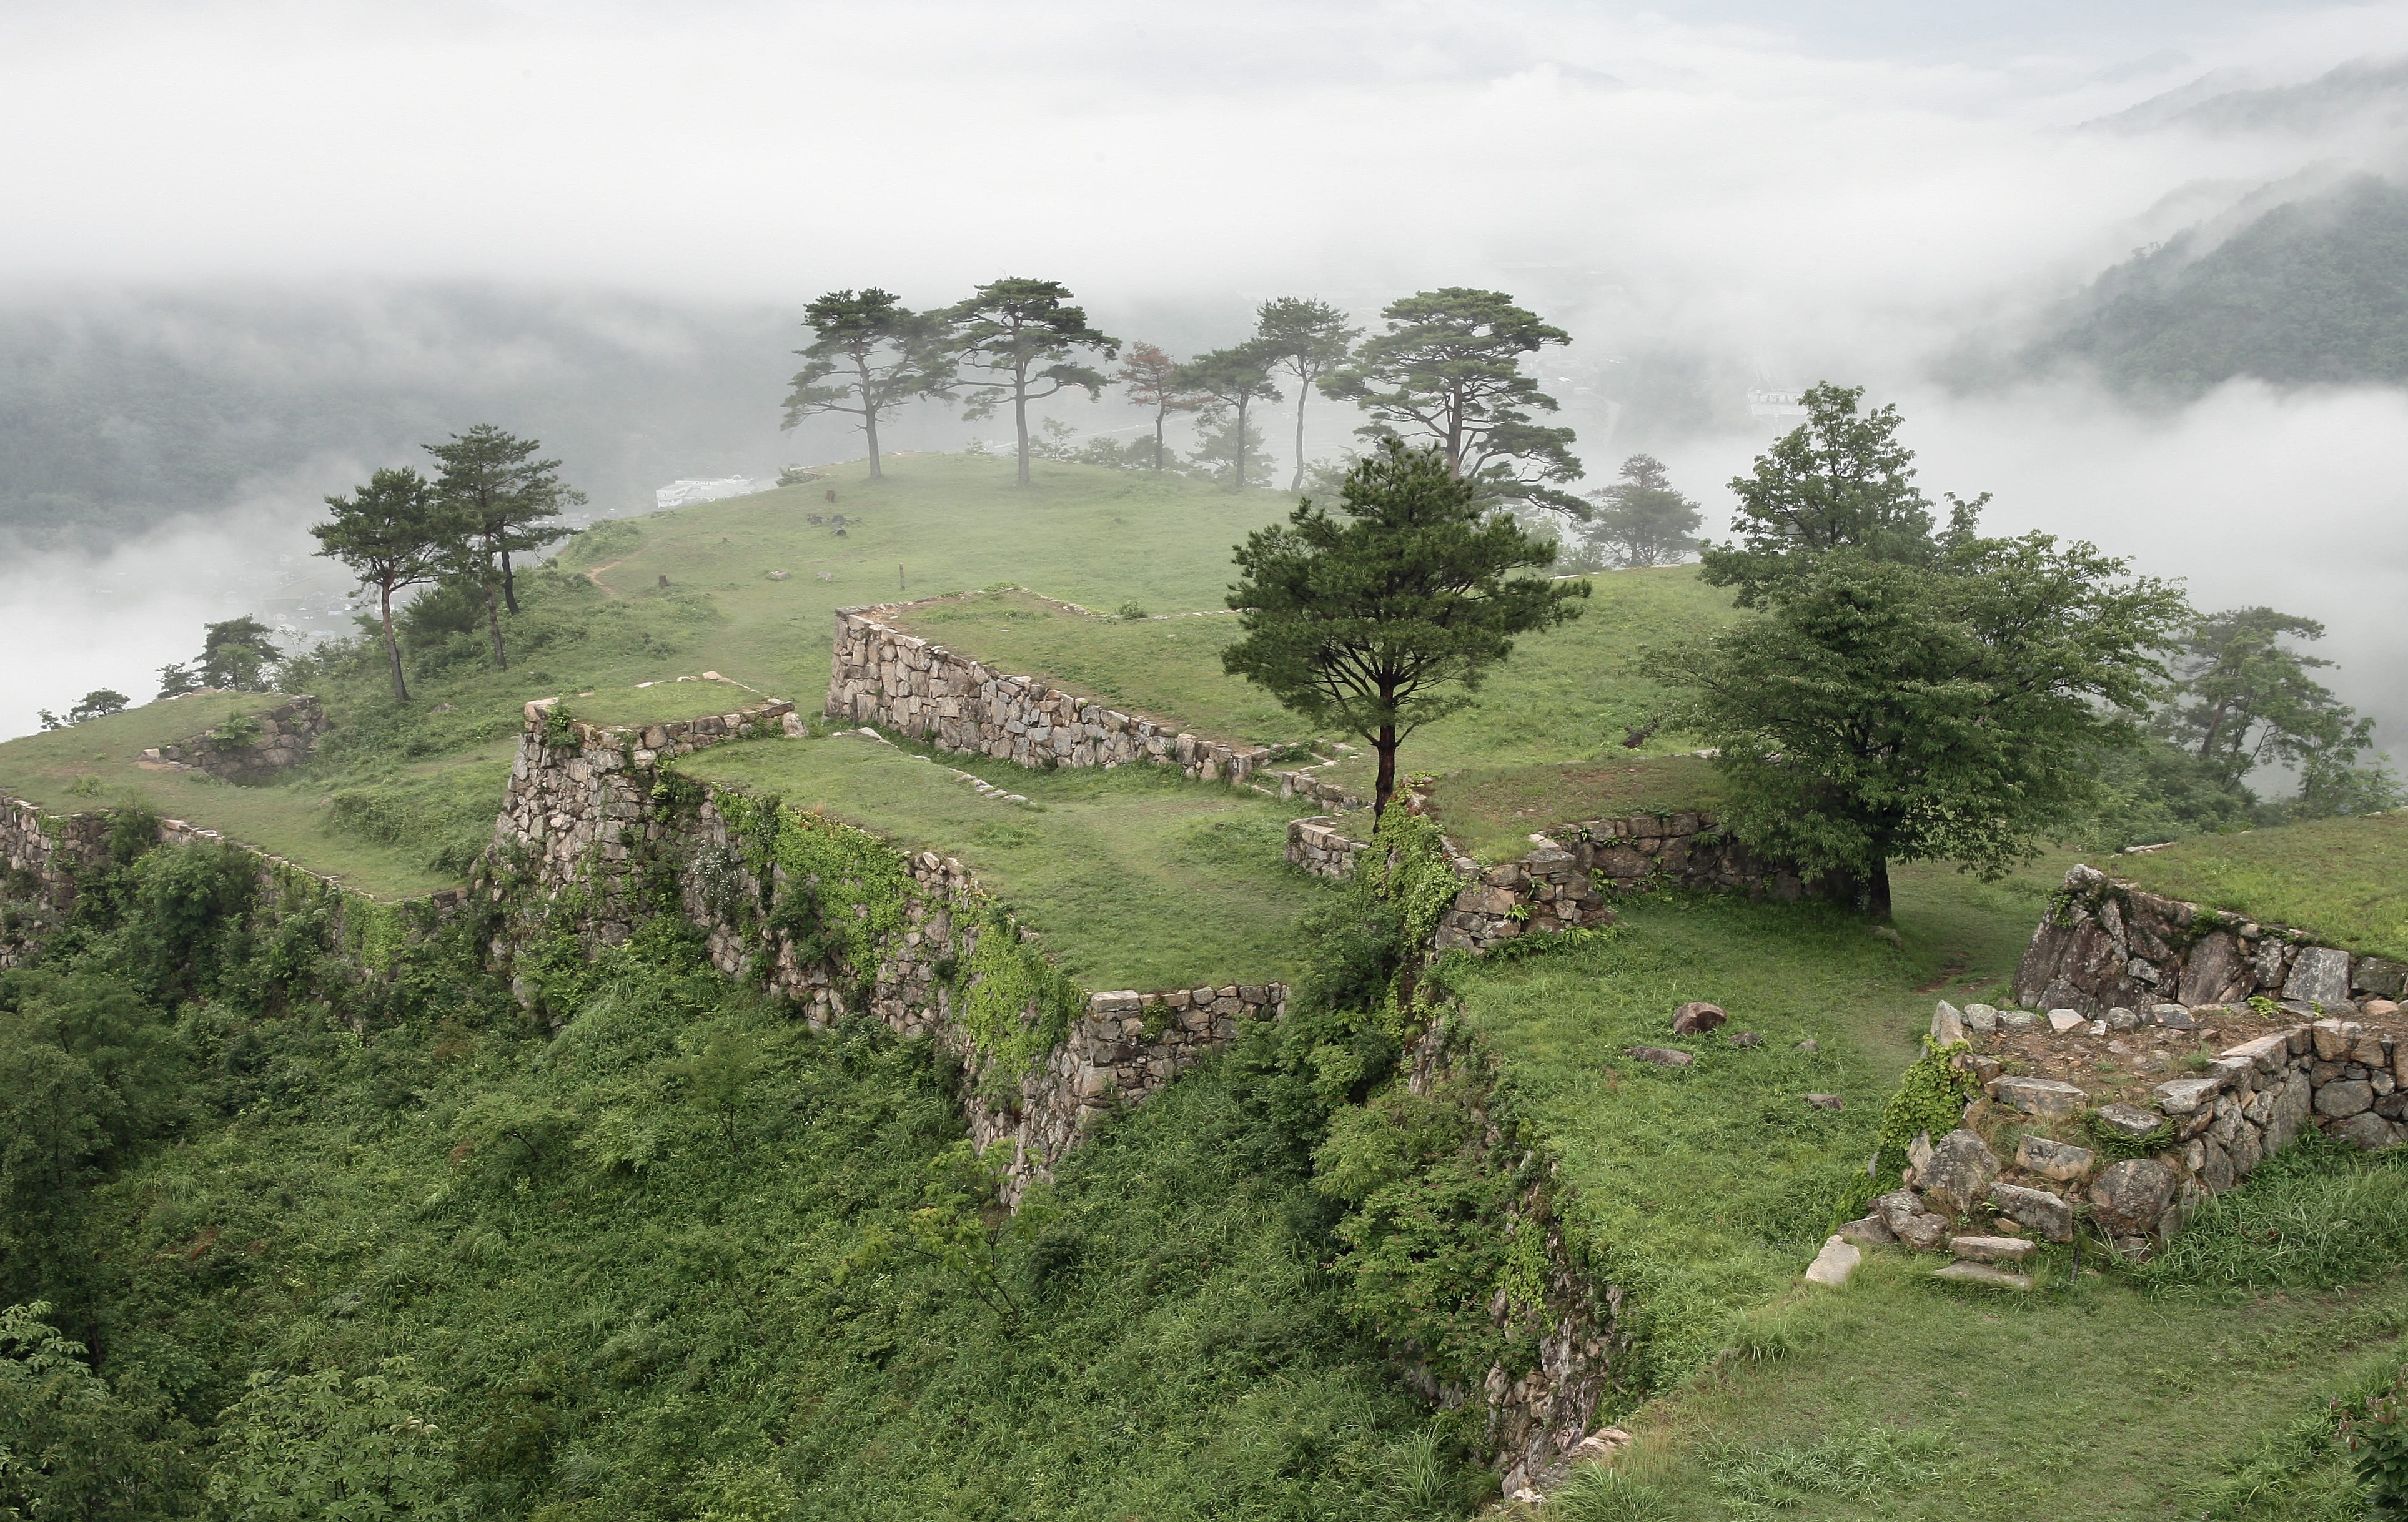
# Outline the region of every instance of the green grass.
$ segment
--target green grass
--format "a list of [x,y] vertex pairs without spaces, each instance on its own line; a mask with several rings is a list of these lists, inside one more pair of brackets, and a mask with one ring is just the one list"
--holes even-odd
[[1632,757],[1616,747],[1618,754],[1596,761],[1469,768],[1443,778],[1432,796],[1432,815],[1456,843],[1482,861],[1508,860],[1531,849],[1527,836],[1556,826],[1640,813],[1713,809],[1722,799],[1719,777],[1710,762],[1695,756]]
[[[638,686],[615,686],[563,696],[562,702],[574,716],[594,724],[616,726],[647,725],[735,712],[762,699],[758,694],[730,683],[670,679]],[[817,711],[816,694],[793,699],[806,715]]]
[[1251,792],[1184,781],[1169,768],[1141,768],[1031,772],[983,758],[966,769],[1031,800],[1027,806],[987,800],[952,774],[955,759],[839,735],[821,739],[771,739],[718,747],[681,760],[678,769],[697,778],[738,784],[875,831],[913,850],[932,849],[962,859],[1000,903],[1035,929],[1065,971],[1090,989],[1161,989],[1285,980],[1295,967],[1294,917],[1328,890],[1284,862],[1285,822],[1294,810]]
[[[2408,1325],[2408,1285],[2387,1279],[2348,1292],[2259,1300],[2240,1314],[2204,1300],[2150,1296],[2116,1281],[2021,1297],[1931,1282],[1929,1258],[1873,1254],[1844,1290],[1802,1292],[1779,1307],[1782,1355],[1763,1360],[1734,1359],[1642,1416],[1627,1472],[1659,1494],[1655,1518],[1956,1519],[2221,1517],[2344,1519],[2358,1509],[2326,1511],[2344,1467],[2318,1443],[2304,1467],[2284,1472],[2251,1503],[2243,1466],[2284,1429],[2319,1419],[2328,1393],[2345,1393],[2399,1360],[2398,1333]],[[1897,1468],[1892,1484],[1851,1485],[1851,1474]]]
[[[2041,868],[1989,888],[1942,869],[1900,869],[1896,884],[1899,945],[1873,936],[1862,919],[1828,906],[1761,904],[1707,896],[1633,899],[1620,906],[1621,929],[1603,943],[1471,973],[1465,983],[1465,1016],[1497,1049],[1578,1196],[1577,1215],[1608,1254],[1611,1275],[1631,1291],[1645,1344],[1639,1357],[1647,1388],[1669,1389],[1721,1349],[1748,1312],[1784,1292],[1829,1229],[1832,1203],[1864,1170],[1883,1106],[1928,1023],[1936,998],[1973,998],[2011,973],[2052,875]],[[1707,1038],[1672,1038],[1672,1012],[1693,998],[1722,1004],[1730,1024]],[[1699,1057],[1689,1069],[1658,1068],[1623,1055],[1639,1044],[1688,1049]],[[1806,1092],[1841,1095],[1838,1113],[1807,1106]],[[1764,1038],[1759,1047],[1737,1048],[1728,1038],[1748,1029]],[[1794,1050],[1811,1037],[1818,1052]]]
[[2100,865],[2155,892],[2254,918],[2301,927],[2336,945],[2408,960],[2408,811],[2384,814],[2316,821],[2229,834],[2204,835],[2144,854],[2116,857]]
[[[1698,582],[1695,567],[1604,573],[1588,578],[1594,589],[1580,617],[1562,628],[1516,639],[1513,656],[1489,677],[1466,711],[1416,731],[1399,754],[1409,774],[1579,761],[1622,751],[1627,727],[1648,723],[1664,696],[1645,668],[1647,649],[1736,619],[1728,595]],[[1073,613],[1008,591],[913,610],[901,626],[989,663],[1201,734],[1268,744],[1323,739],[1360,743],[1356,737],[1314,729],[1221,668],[1220,650],[1240,636],[1232,616],[1123,619]],[[1029,575],[1023,584],[1092,607],[1111,607]],[[1659,754],[1694,747],[1676,736],[1658,735],[1636,754]],[[1154,614],[1218,609],[1218,596],[1190,604],[1148,605]],[[1368,756],[1334,768],[1333,777],[1362,771],[1368,797]]]
[[[387,763],[331,782],[317,768],[296,768],[295,781],[240,787],[192,771],[159,768],[139,759],[143,749],[186,740],[235,714],[265,711],[280,700],[271,694],[193,696],[0,744],[0,789],[62,813],[138,803],[161,814],[219,830],[229,840],[286,857],[379,899],[392,900],[423,895],[457,880],[457,873],[429,866],[434,835],[480,825],[489,835],[509,768],[509,745],[488,743],[437,757]],[[337,794],[357,792],[371,776],[388,784],[393,795],[380,816],[363,825],[358,811],[335,807]]]

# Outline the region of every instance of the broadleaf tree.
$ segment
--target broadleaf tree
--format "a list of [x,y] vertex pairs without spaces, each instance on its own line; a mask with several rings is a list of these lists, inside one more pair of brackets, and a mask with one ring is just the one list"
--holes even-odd
[[1194,411],[1205,406],[1207,398],[1191,388],[1184,378],[1181,362],[1154,345],[1139,341],[1131,346],[1128,358],[1113,375],[1127,388],[1130,404],[1153,410],[1154,438],[1151,468],[1160,472],[1165,467],[1167,420],[1174,413]]
[[394,598],[401,589],[435,581],[445,567],[445,548],[456,536],[431,486],[415,469],[381,468],[352,493],[324,498],[333,519],[310,530],[321,545],[320,555],[337,560],[378,594],[380,623],[394,699],[409,700],[394,626]]
[[1016,483],[1025,486],[1031,481],[1028,406],[1067,390],[1083,390],[1091,400],[1098,398],[1109,378],[1079,358],[1093,353],[1107,361],[1117,358],[1120,342],[1092,326],[1066,286],[1057,281],[1009,277],[977,287],[974,294],[948,310],[946,317],[961,383],[974,388],[966,398],[965,417],[985,419],[1008,400],[1015,422]]
[[1475,481],[1484,496],[1585,520],[1589,510],[1564,486],[1584,473],[1572,452],[1573,430],[1533,422],[1534,412],[1557,412],[1559,405],[1522,370],[1522,360],[1548,344],[1566,344],[1570,336],[1515,304],[1506,293],[1453,286],[1400,298],[1382,309],[1385,329],[1362,340],[1351,363],[1321,378],[1325,395],[1362,405],[1373,420],[1355,431],[1366,438],[1426,438],[1440,447],[1450,472]]
[[1718,746],[1727,826],[1762,854],[1796,863],[1882,918],[1890,913],[1892,865],[1943,858],[1988,878],[2001,873],[2086,811],[2096,786],[2098,754],[2134,747],[2166,675],[2161,658],[2186,613],[2178,590],[2079,542],[2062,546],[2046,535],[1988,539],[1975,533],[1974,504],[1959,504],[1945,533],[1936,533],[1919,496],[1896,490],[1913,455],[1896,443],[1894,413],[1873,426],[1836,430],[1837,450],[1770,450],[1756,473],[1774,500],[1810,503],[1823,482],[1870,482],[1879,489],[1825,498],[1835,510],[1797,520],[1812,531],[1781,538],[1766,530],[1750,548],[1708,565],[1707,580],[1737,585],[1764,616],[1663,654],[1663,677],[1677,694],[1666,720]]
[[1302,491],[1305,472],[1304,441],[1306,404],[1322,377],[1331,373],[1352,357],[1354,342],[1362,330],[1350,325],[1346,314],[1326,302],[1312,298],[1283,297],[1265,301],[1258,309],[1254,341],[1272,356],[1275,366],[1297,380],[1297,409],[1295,432],[1295,467],[1289,491]]
[[1255,401],[1276,402],[1282,396],[1270,375],[1277,357],[1262,345],[1245,343],[1200,354],[1182,369],[1183,382],[1207,399],[1205,417],[1219,429],[1197,453],[1199,464],[1226,464],[1227,489],[1235,494],[1249,484],[1255,440],[1250,409]]
[[1860,411],[1864,389],[1824,382],[1801,394],[1808,419],[1756,457],[1750,473],[1734,478],[1729,486],[1739,500],[1735,543],[1710,547],[1701,557],[1704,579],[1712,584],[1736,586],[1741,606],[1756,607],[1765,582],[1799,569],[1823,551],[1845,548],[1876,559],[1928,565],[1950,540],[1969,535],[1988,494],[1965,502],[1949,495],[1952,510],[1948,530],[1935,533],[1934,506],[1916,484],[1913,452],[1897,437],[1903,421],[1894,404]]
[[856,419],[865,434],[870,479],[882,479],[879,420],[913,399],[946,394],[954,379],[947,347],[949,336],[941,317],[911,312],[894,294],[873,287],[856,292],[849,289],[824,294],[806,308],[805,323],[816,334],[813,343],[796,352],[809,363],[793,377],[781,427],[791,430],[811,416],[835,413]]
[[1510,656],[1518,635],[1552,627],[1578,615],[1589,583],[1514,573],[1543,570],[1554,562],[1554,545],[1491,507],[1473,481],[1455,472],[1436,446],[1412,449],[1391,438],[1348,473],[1335,513],[1305,498],[1283,524],[1255,531],[1236,551],[1240,579],[1227,596],[1244,637],[1223,652],[1225,669],[1264,688],[1284,706],[1317,724],[1335,724],[1363,738],[1376,753],[1374,809],[1383,811],[1395,793],[1398,747],[1415,729],[1465,706],[1488,672]]

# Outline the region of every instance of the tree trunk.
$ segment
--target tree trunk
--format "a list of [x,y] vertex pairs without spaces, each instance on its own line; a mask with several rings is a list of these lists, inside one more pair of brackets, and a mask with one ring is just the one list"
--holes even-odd
[[1241,394],[1236,406],[1236,429],[1233,481],[1229,489],[1232,494],[1241,493],[1246,483],[1247,446],[1247,420],[1248,399]]
[[1463,433],[1463,399],[1459,391],[1452,395],[1448,417],[1448,429],[1445,443],[1447,463],[1450,476],[1459,478],[1461,473],[1462,437]]
[[503,593],[508,611],[515,617],[521,610],[515,600],[514,586],[514,575],[509,549],[505,545],[500,551],[500,562],[503,573]]
[[1865,909],[1870,918],[1885,924],[1892,918],[1892,903],[1890,881],[1885,858],[1876,858],[1871,864],[1859,887]]
[[860,374],[860,393],[864,405],[863,409],[869,464],[869,478],[874,481],[883,479],[876,423],[877,406],[873,396],[873,386],[864,358],[856,356],[857,368]]
[[1394,723],[1382,725],[1374,742],[1377,760],[1374,805],[1375,821],[1383,815],[1395,790],[1396,777],[1396,762],[1398,741]]
[[380,585],[380,601],[384,639],[388,653],[394,695],[397,701],[407,702],[408,698],[394,625],[391,600],[393,589],[388,585]]
[[1024,487],[1031,484],[1030,457],[1027,424],[1025,413],[1025,380],[1015,376],[1014,388],[1014,409],[1017,449],[1017,465],[1016,484]]
[[494,659],[498,669],[507,670],[508,665],[499,619],[500,599],[494,588],[489,584],[486,590],[489,627]]
[[1295,469],[1290,487],[1290,492],[1300,492],[1304,460],[1305,401],[1310,388],[1308,380],[1300,379],[1295,438]]
[[1158,472],[1164,468],[1163,460],[1165,444],[1164,439],[1164,428],[1167,413],[1158,409],[1156,421],[1155,444],[1153,468]]

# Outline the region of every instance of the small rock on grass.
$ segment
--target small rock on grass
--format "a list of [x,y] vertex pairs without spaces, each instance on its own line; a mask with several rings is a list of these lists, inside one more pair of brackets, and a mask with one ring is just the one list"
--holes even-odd
[[1989,1264],[1959,1259],[1932,1271],[1931,1277],[1953,1282],[1972,1284],[2027,1292],[2035,1286],[2029,1276],[1997,1268]]
[[1862,1256],[1858,1248],[1839,1234],[1828,1237],[1815,1258],[1804,1272],[1805,1282],[1834,1286],[1842,1286],[1861,1261]]
[[2053,1031],[2062,1033],[2087,1025],[2088,1021],[2076,1011],[2067,1008],[2060,1008],[2048,1011],[2047,1019]]
[[1693,1001],[1683,1004],[1676,1012],[1671,1029],[1675,1035],[1694,1035],[1710,1031],[1723,1025],[1728,1017],[1720,1006],[1705,1001]]
[[1685,1051],[1652,1046],[1638,1046],[1625,1050],[1625,1055],[1632,1059],[1665,1067],[1684,1068],[1693,1064],[1696,1059],[1694,1055]]
[[1809,1107],[1829,1111],[1838,1111],[1843,1108],[1842,1097],[1831,1094],[1809,1093],[1804,1096],[1805,1102]]
[[1819,1052],[1819,1044],[1814,1039],[1809,1038],[1797,1042],[1794,1049],[1802,1053],[1813,1054]]
[[1756,1032],[1750,1030],[1742,1030],[1727,1038],[1729,1044],[1738,1048],[1755,1048],[1762,1045],[1762,1037]]

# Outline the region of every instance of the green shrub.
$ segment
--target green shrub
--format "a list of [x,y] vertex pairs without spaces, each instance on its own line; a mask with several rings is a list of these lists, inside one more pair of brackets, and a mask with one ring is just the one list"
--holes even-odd
[[2408,1517],[2408,1368],[2403,1369],[2382,1389],[2354,1403],[2334,1402],[2338,1436],[2353,1457],[2353,1469],[2366,1491],[2369,1515],[2383,1517]]
[[1621,1470],[1597,1465],[1581,1465],[1549,1499],[1544,1512],[1550,1522],[1654,1522],[1670,1515],[1662,1494],[1658,1489],[1637,1482]]

